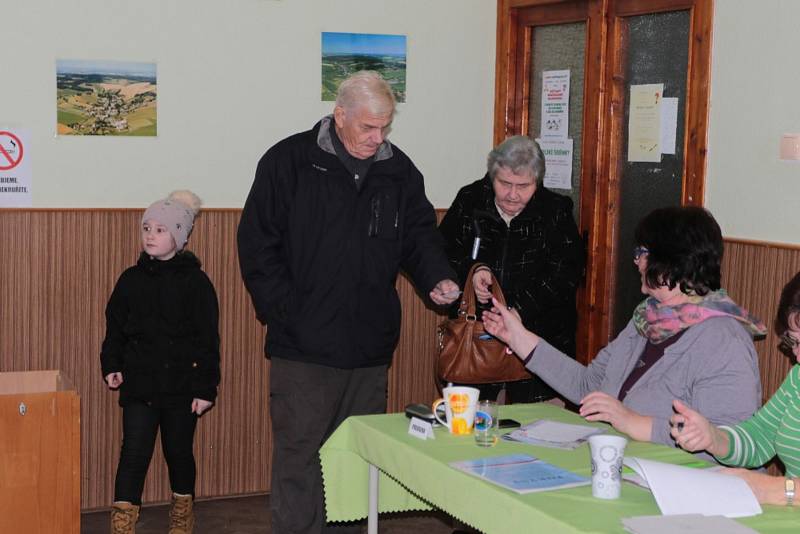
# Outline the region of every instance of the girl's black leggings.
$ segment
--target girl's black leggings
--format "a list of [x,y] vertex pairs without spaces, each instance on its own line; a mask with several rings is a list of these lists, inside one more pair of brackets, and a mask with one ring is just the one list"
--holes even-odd
[[123,407],[123,442],[115,482],[115,501],[126,501],[140,506],[145,479],[154,449],[156,436],[160,428],[162,449],[167,463],[172,492],[193,495],[196,475],[196,468],[193,453],[193,442],[197,419],[197,415],[191,412],[191,405],[169,406],[149,405],[143,402],[132,401]]

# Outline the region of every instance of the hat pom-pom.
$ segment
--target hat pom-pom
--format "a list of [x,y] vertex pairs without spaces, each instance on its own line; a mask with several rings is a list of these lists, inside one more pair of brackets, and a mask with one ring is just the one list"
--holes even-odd
[[179,202],[190,208],[195,216],[196,216],[199,211],[203,201],[195,194],[191,191],[187,190],[178,190],[171,192],[167,199]]

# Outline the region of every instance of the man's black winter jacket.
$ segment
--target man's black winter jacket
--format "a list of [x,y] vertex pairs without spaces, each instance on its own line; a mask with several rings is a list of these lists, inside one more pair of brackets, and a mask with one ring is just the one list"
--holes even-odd
[[423,177],[408,157],[395,146],[386,141],[378,152],[360,189],[334,152],[328,128],[334,127],[330,117],[326,117],[311,130],[288,137],[268,150],[258,164],[255,179],[245,205],[238,231],[238,252],[243,279],[252,298],[258,319],[268,327],[265,351],[269,356],[341,368],[368,367],[390,363],[398,339],[401,313],[395,283],[400,267],[409,274],[420,292],[426,295],[439,281],[456,277],[448,265],[436,224],[434,210],[425,195]]

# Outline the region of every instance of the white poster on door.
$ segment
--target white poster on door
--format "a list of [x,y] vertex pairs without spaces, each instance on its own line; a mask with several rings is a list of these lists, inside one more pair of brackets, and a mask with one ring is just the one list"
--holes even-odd
[[542,79],[541,119],[540,138],[544,140],[566,140],[568,136],[569,114],[570,70],[559,70],[555,71],[543,71]]
[[630,89],[628,135],[628,162],[661,162],[661,149],[660,145],[661,133],[661,107],[663,91],[663,84],[645,84],[641,85],[632,85]]
[[546,169],[543,181],[543,185],[548,188],[553,188],[567,190],[572,190],[573,139],[556,140],[536,139],[545,157]]

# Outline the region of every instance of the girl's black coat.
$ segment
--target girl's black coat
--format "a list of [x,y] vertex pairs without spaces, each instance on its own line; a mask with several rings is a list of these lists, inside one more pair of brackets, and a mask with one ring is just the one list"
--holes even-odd
[[199,398],[214,402],[220,378],[219,364],[218,304],[214,287],[204,272],[198,259],[189,251],[182,251],[168,261],[155,260],[142,252],[136,265],[123,272],[114,288],[106,309],[107,330],[101,353],[101,364],[104,377],[113,372],[123,372],[123,381],[120,391],[120,405],[132,399],[148,402],[183,402],[187,399]]

